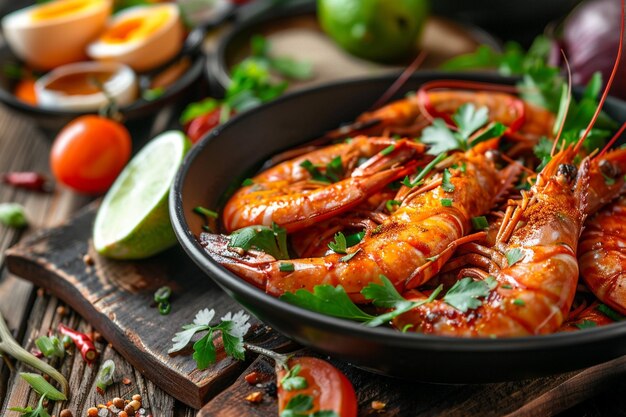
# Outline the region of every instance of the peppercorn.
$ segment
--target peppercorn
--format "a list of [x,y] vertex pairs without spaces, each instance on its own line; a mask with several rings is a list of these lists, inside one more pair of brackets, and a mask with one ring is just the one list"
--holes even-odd
[[132,399],[134,400],[130,402],[129,405],[130,406],[132,407],[134,411],[136,411],[141,407],[141,403],[139,401]]
[[125,405],[123,399],[118,397],[115,397],[112,401],[113,404],[117,409],[122,410],[123,410]]
[[72,412],[68,409],[61,410],[59,417],[73,417],[73,416]]

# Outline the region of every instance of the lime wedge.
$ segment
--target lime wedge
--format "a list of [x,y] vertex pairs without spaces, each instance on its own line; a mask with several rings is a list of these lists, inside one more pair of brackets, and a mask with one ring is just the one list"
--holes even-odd
[[106,194],[97,214],[94,227],[93,238],[96,251],[105,256],[117,259],[139,259],[151,256],[175,244],[176,240],[169,218],[168,203],[169,189],[184,156],[190,147],[190,143],[183,133],[176,131],[168,131],[152,139],[127,165]]

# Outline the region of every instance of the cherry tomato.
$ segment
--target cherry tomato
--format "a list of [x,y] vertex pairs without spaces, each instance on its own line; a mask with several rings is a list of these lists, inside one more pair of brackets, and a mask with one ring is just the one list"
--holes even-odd
[[[298,364],[302,367],[297,375],[306,379],[308,385],[305,389],[285,391],[279,383],[278,392],[279,411],[282,412],[290,399],[299,394],[313,396],[313,408],[306,413],[313,413],[319,411],[334,411],[339,417],[357,417],[357,400],[353,386],[343,373],[326,361],[312,357],[298,357],[290,359],[288,364],[291,369]],[[281,367],[277,372],[278,382],[286,375],[285,370]]]
[[213,110],[205,114],[192,119],[186,126],[185,130],[187,135],[192,142],[195,143],[201,139],[204,135],[220,124],[221,107],[218,107]]
[[131,150],[131,139],[128,130],[121,124],[109,119],[93,115],[80,116],[71,122],[60,131],[53,144],[50,157],[50,163],[52,171],[57,181],[77,191],[90,194],[102,193],[109,188],[130,158]]

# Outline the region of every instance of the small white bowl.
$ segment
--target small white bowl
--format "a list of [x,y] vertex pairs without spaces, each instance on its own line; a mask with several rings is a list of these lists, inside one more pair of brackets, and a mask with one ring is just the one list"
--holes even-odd
[[[116,102],[117,106],[122,107],[130,104],[136,100],[138,95],[137,77],[134,71],[127,65],[114,62],[79,62],[58,67],[36,81],[35,88],[38,105],[45,108],[54,109],[89,111],[95,111],[106,105],[109,101],[108,95]],[[73,77],[89,73],[93,74],[100,73],[111,73],[107,80],[102,81],[102,87],[107,94],[101,91],[86,94],[76,93],[54,88],[55,84],[62,82],[64,78]]]

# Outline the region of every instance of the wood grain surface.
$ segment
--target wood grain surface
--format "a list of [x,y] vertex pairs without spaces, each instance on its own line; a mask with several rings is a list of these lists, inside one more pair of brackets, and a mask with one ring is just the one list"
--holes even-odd
[[[174,397],[193,407],[199,408],[208,401],[199,416],[272,415],[276,407],[275,399],[270,394],[275,383],[272,371],[273,365],[263,358],[257,358],[254,363],[238,362],[219,354],[217,364],[204,371],[197,371],[189,349],[179,355],[171,356],[166,353],[171,345],[171,336],[201,308],[215,308],[218,314],[239,310],[239,306],[198,270],[178,247],[150,259],[138,262],[110,261],[95,254],[89,242],[96,206],[91,204],[67,224],[37,233],[6,252],[6,263],[11,271],[46,289],[66,302],[92,324],[136,370]],[[340,361],[330,360],[347,374],[358,393],[360,416],[376,415],[370,404],[374,400],[386,403],[385,416],[468,415],[513,416],[553,415],[602,391],[619,379],[626,371],[626,356],[588,369],[534,380],[482,385],[438,385],[397,380],[365,372]],[[255,320],[253,328],[246,338],[247,342],[282,351],[295,348],[288,340]],[[154,289],[166,284],[173,287],[172,314],[161,317],[152,304]],[[250,386],[241,376],[254,370],[266,375],[265,382],[258,386]],[[266,392],[262,404],[250,404],[244,398],[254,390]],[[45,328],[55,328],[58,319],[53,315],[40,324]],[[82,257],[87,253],[94,259],[94,265],[86,265]],[[82,373],[92,382],[94,370],[83,369]],[[86,367],[76,357],[73,365]],[[297,354],[316,354],[305,349]]]

